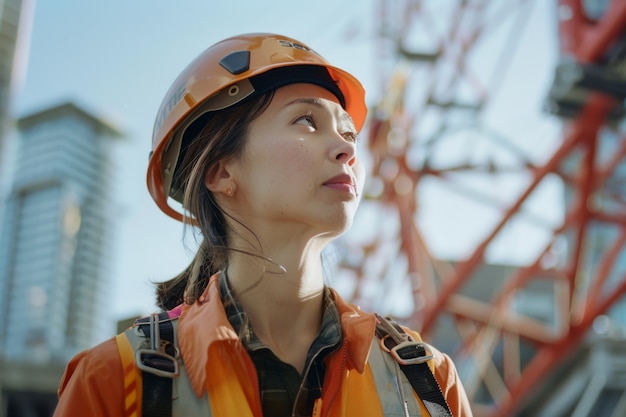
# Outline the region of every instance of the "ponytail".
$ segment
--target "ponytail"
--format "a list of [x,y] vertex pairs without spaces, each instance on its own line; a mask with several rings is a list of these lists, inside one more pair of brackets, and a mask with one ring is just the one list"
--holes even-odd
[[203,241],[190,264],[179,274],[170,280],[156,284],[157,306],[163,310],[170,310],[184,302],[190,304],[194,303],[206,287],[211,276],[221,268],[212,267],[206,252],[207,245],[205,240]]

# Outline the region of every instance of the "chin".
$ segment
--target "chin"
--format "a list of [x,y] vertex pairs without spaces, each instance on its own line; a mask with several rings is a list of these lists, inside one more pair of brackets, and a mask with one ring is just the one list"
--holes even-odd
[[313,221],[317,224],[318,231],[320,229],[325,236],[337,237],[348,231],[352,225],[355,216],[356,208],[355,204],[342,204],[340,207],[336,206],[331,210],[318,211],[315,215],[316,220]]
[[340,236],[349,230],[352,225],[353,221],[353,216],[347,216],[340,219],[336,219],[339,221],[335,222],[331,227],[330,224],[328,235],[335,238]]

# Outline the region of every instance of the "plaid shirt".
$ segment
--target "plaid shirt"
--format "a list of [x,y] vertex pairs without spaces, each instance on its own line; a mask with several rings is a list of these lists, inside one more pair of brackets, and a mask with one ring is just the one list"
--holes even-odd
[[280,360],[267,345],[262,342],[255,334],[245,312],[237,302],[232,293],[228,284],[226,274],[220,274],[220,291],[228,319],[235,330],[240,336],[243,344],[246,348],[256,368],[261,398],[263,415],[267,417],[300,417],[311,416],[315,400],[320,397],[325,371],[324,358],[339,347],[342,341],[342,335],[339,314],[328,288],[324,288],[324,312],[320,332],[309,348],[302,375],[291,365]]

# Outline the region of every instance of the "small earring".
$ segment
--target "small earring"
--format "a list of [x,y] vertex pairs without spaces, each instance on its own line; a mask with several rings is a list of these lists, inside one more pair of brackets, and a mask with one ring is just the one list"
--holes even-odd
[[231,187],[229,187],[226,192],[227,196],[230,196],[228,197],[232,196],[233,192],[233,188]]

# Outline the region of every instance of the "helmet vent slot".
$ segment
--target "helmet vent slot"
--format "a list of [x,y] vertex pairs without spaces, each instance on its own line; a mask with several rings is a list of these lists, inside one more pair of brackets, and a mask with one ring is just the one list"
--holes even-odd
[[248,70],[250,65],[250,51],[246,50],[242,50],[238,51],[235,51],[223,57],[219,62],[219,64],[233,75],[237,75],[242,73]]

